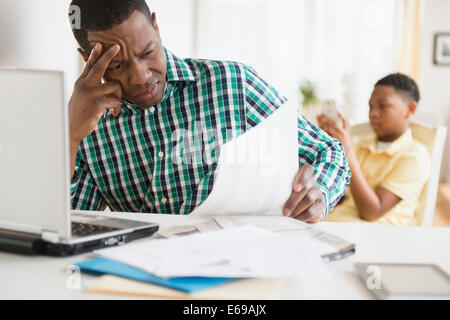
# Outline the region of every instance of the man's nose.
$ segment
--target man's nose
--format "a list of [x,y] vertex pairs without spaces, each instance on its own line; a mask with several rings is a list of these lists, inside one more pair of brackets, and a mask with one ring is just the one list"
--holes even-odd
[[135,86],[140,85],[146,85],[148,81],[151,77],[152,73],[146,64],[142,62],[136,61],[138,62],[134,62],[131,64],[130,73],[130,80],[131,84]]

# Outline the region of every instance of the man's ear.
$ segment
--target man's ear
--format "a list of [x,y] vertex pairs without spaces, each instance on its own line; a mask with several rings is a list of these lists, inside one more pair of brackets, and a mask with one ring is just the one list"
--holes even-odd
[[407,117],[409,118],[413,115],[414,115],[417,109],[417,103],[418,102],[412,101],[410,102],[409,102],[408,106],[408,110]]
[[85,62],[87,62],[89,58],[89,56],[86,52],[85,53],[83,49],[79,48],[77,50],[80,54]]
[[152,15],[152,25],[156,32],[157,31],[159,34],[159,27],[157,23],[156,16],[155,12],[153,12]]

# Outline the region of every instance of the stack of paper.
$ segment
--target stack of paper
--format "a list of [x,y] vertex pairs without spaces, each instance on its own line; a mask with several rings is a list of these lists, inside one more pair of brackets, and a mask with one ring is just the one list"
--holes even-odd
[[212,218],[194,226],[199,232],[205,232],[243,225],[251,224],[269,231],[284,235],[299,236],[310,238],[320,242],[325,245],[322,247],[323,251],[319,252],[322,258],[328,261],[342,259],[354,253],[356,249],[356,245],[348,240],[322,230],[321,224],[309,224],[289,217],[279,216],[265,216],[259,217],[238,215],[240,216],[220,216]]
[[309,224],[289,217],[279,216],[262,216],[228,215],[226,216],[219,216],[210,218],[194,225],[177,226],[158,232],[158,237],[167,238],[181,236],[188,234],[205,233],[248,224],[252,224],[263,229],[284,235],[308,237],[325,244],[323,251],[319,252],[322,258],[327,261],[332,261],[345,258],[355,253],[356,247],[355,243],[325,231],[321,229],[321,224]]
[[282,235],[247,224],[216,231],[158,240],[143,240],[123,246],[99,250],[95,252],[101,257],[78,263],[82,271],[105,275],[88,290],[98,292],[127,293],[167,298],[230,299],[259,299],[270,298],[279,291],[287,278],[303,276],[328,276],[328,270],[320,257],[321,253],[329,251],[331,246],[304,235]]
[[326,274],[327,270],[320,257],[320,252],[331,249],[325,244],[305,236],[287,236],[278,234],[250,225],[245,225],[212,232],[168,239],[142,241],[122,247],[104,249],[95,252],[103,257],[122,262],[143,270],[159,277],[217,277],[240,278],[286,278],[310,274],[321,275]]

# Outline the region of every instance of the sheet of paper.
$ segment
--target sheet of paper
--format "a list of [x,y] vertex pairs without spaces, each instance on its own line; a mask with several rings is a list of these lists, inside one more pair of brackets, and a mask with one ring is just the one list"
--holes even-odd
[[[217,224],[217,228],[226,228],[249,224],[252,224],[263,229],[285,235],[296,236],[306,236],[316,240],[322,243],[322,248],[320,254],[330,254],[339,251],[355,247],[355,245],[347,240],[327,232],[321,230],[320,225],[309,224],[292,218],[281,216],[265,216],[261,217],[247,216],[220,216],[212,218]],[[208,224],[212,225],[212,221]]]
[[164,239],[158,239],[154,240],[147,240],[134,243],[130,243],[125,246],[112,247],[93,251],[96,255],[125,263],[153,274],[157,269],[165,252],[168,240]]
[[219,216],[214,218],[220,227],[225,228],[234,227],[242,225],[251,224],[266,230],[282,234],[289,235],[302,235],[308,230],[314,227],[314,225],[306,223],[296,219],[290,217],[280,216],[265,216],[261,217],[247,216]]
[[281,215],[283,205],[288,199],[292,189],[292,184],[299,167],[298,154],[298,148],[297,109],[294,103],[288,101],[262,122],[242,135],[228,142],[221,147],[213,190],[205,201],[189,214],[193,216],[208,216],[230,214],[259,215]]
[[168,241],[165,253],[158,268],[155,270],[155,274],[162,277],[203,276],[209,277],[272,278],[284,278],[308,275],[325,276],[328,272],[319,254],[322,249],[322,244],[307,237],[289,236],[284,236],[250,225],[246,225],[213,232],[188,236],[181,238],[173,238]]
[[323,244],[305,236],[286,236],[278,234],[250,225],[244,225],[216,231],[158,240],[147,240],[125,246],[98,250],[94,252],[101,256],[123,262],[161,277],[184,277],[194,276],[217,277],[257,278],[284,278],[311,275],[327,276],[329,271],[320,257],[320,253],[323,249]]

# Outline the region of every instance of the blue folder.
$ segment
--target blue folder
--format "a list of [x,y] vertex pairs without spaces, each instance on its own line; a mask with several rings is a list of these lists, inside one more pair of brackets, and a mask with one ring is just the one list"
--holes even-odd
[[155,276],[145,271],[117,261],[104,258],[94,258],[74,264],[79,267],[82,272],[98,275],[109,274],[131,279],[167,287],[185,292],[190,293],[206,289],[238,279],[236,278],[220,278],[198,277],[185,277],[163,278]]

